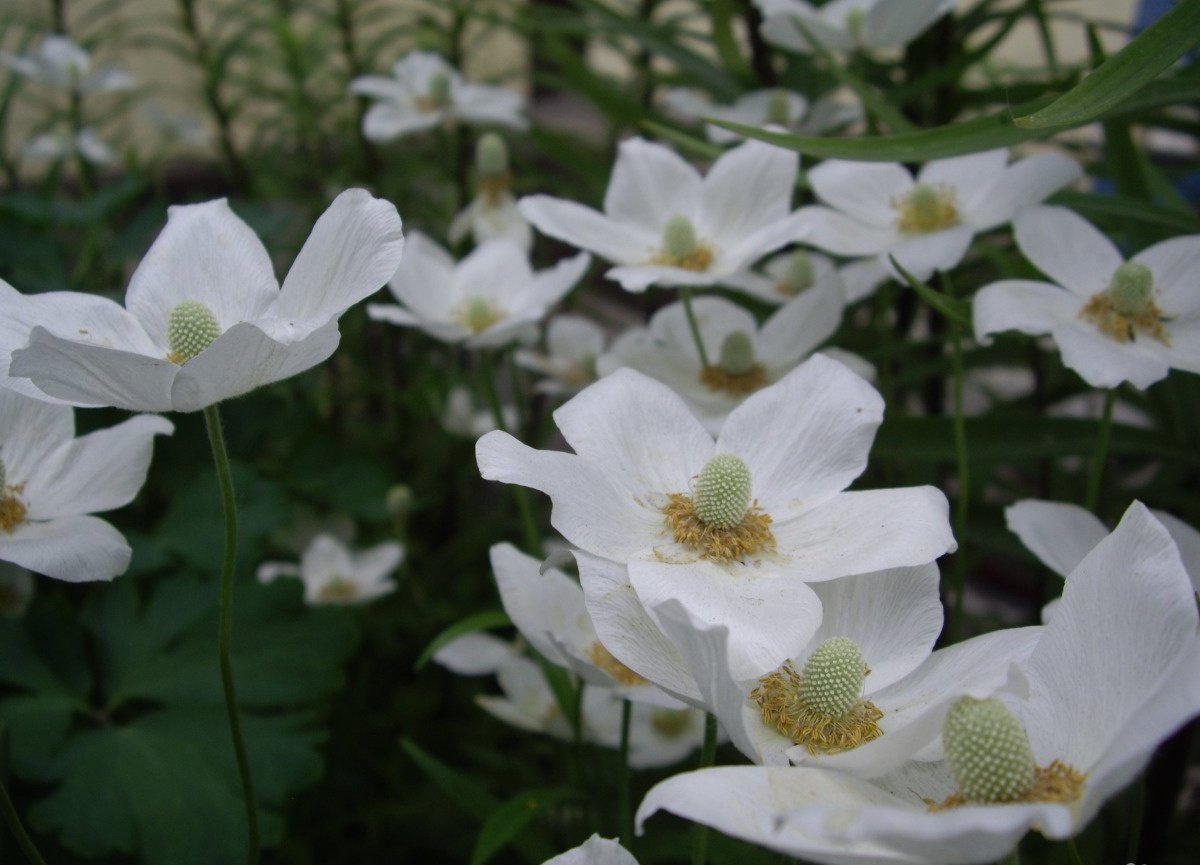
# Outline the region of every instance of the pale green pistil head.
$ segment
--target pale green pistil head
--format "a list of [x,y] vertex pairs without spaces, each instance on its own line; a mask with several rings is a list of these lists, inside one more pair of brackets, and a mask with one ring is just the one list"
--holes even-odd
[[1114,273],[1108,292],[1113,309],[1121,315],[1130,316],[1138,316],[1148,311],[1153,303],[1154,280],[1152,271],[1146,266],[1136,262],[1127,262],[1118,267]]
[[449,104],[451,92],[451,78],[446,72],[438,72],[430,78],[427,98],[430,105],[436,108],[444,107]]
[[698,243],[694,227],[690,219],[681,215],[675,215],[670,218],[664,226],[662,239],[664,252],[671,261],[683,261],[697,251]]
[[810,708],[834,718],[840,718],[856,705],[862,696],[864,682],[867,668],[859,648],[854,641],[844,637],[835,637],[826,640],[813,651],[801,673],[799,695],[802,701]]
[[474,333],[480,333],[495,324],[501,317],[492,303],[487,299],[479,297],[473,297],[466,302],[463,312],[463,323]]
[[179,364],[185,363],[203,351],[221,335],[221,329],[214,314],[208,307],[198,301],[186,300],[176,305],[169,314],[167,325],[167,332],[169,351],[168,358],[173,362]]
[[1035,785],[1037,766],[1025,731],[1020,721],[999,699],[976,699],[964,696],[955,702],[947,714],[943,734],[946,759],[960,795],[968,802],[989,803],[1012,801],[1025,796]]
[[946,229],[959,223],[959,217],[952,189],[940,188],[924,183],[917,183],[906,196],[894,201],[893,205],[899,214],[898,227],[904,234],[926,234]]
[[731,454],[719,454],[708,461],[697,478],[694,487],[692,500],[695,514],[704,524],[724,529],[732,528],[741,522],[751,502],[751,477],[748,467],[740,458]]
[[781,90],[773,90],[768,98],[766,123],[786,127],[791,123],[790,108],[788,94]]
[[723,372],[733,376],[739,376],[749,374],[754,367],[756,362],[753,342],[749,334],[742,331],[734,331],[726,336],[721,345],[718,365]]
[[803,251],[795,251],[788,260],[788,265],[782,281],[781,293],[796,295],[812,286],[815,281],[815,275],[813,263],[810,255]]
[[482,178],[494,178],[506,175],[509,169],[509,161],[507,147],[502,137],[494,132],[490,132],[483,135],[478,141],[476,149],[476,167],[478,175]]

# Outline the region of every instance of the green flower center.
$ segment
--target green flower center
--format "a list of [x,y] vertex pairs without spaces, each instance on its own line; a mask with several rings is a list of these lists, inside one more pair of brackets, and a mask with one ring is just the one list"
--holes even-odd
[[796,296],[812,286],[815,281],[815,269],[811,256],[806,252],[797,250],[789,258],[787,268],[782,278],[775,288],[778,294],[786,296]]
[[1114,273],[1108,291],[1113,309],[1121,315],[1133,317],[1142,315],[1148,311],[1153,304],[1154,279],[1152,271],[1146,266],[1136,262],[1128,262],[1119,266]]
[[446,106],[450,103],[451,89],[451,79],[448,73],[438,72],[430,78],[426,100],[432,108],[441,108]]
[[664,226],[662,238],[663,249],[667,257],[674,261],[683,261],[696,252],[698,245],[697,239],[693,223],[686,216],[676,215],[670,218]]
[[936,187],[930,184],[919,183],[905,196],[892,202],[892,206],[899,214],[897,224],[901,232],[908,234],[927,234],[957,225],[960,222],[952,189]]
[[813,651],[801,672],[799,697],[807,706],[831,717],[840,718],[859,702],[862,695],[867,668],[860,650],[854,641],[844,637],[835,637],[826,640]]
[[455,316],[459,323],[475,334],[479,334],[505,318],[505,313],[496,306],[490,299],[479,297],[471,297],[464,302]]
[[728,530],[738,525],[746,514],[751,500],[751,477],[748,467],[740,458],[731,454],[720,454],[710,459],[701,471],[695,482],[692,500],[695,514],[704,524]]
[[766,123],[785,127],[790,126],[791,120],[790,103],[786,91],[778,90],[773,90],[768,97]]
[[476,169],[480,178],[491,179],[507,176],[509,169],[509,162],[508,151],[503,138],[495,132],[489,132],[480,137],[477,143],[476,152]]
[[734,376],[741,376],[750,373],[756,362],[753,342],[749,334],[741,331],[734,331],[726,336],[721,344],[718,365],[722,372]]
[[1000,700],[963,697],[954,703],[947,714],[943,735],[947,763],[960,795],[968,802],[983,803],[1005,802],[1020,799],[1033,789],[1037,774],[1037,768],[1025,729],[1015,715]]
[[169,350],[168,359],[177,364],[183,364],[203,351],[221,335],[221,329],[214,314],[208,307],[197,301],[187,300],[179,303],[170,312],[167,324],[167,333]]

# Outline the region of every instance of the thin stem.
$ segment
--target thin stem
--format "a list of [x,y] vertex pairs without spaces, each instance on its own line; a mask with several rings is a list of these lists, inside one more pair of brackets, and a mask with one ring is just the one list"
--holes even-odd
[[6,821],[19,847],[28,861],[34,865],[46,865],[45,861],[40,854],[31,838],[24,828],[17,811],[10,797],[2,778],[0,778],[0,809],[3,813]]
[[1085,501],[1085,506],[1088,511],[1094,512],[1098,504],[1109,443],[1116,392],[1114,388],[1106,391],[1104,406],[1091,466],[1091,470],[1088,480]]
[[1131,862],[1139,862],[1141,839],[1141,833],[1145,807],[1146,789],[1146,779],[1144,775],[1135,783],[1132,801],[1130,805],[1130,825],[1126,861]]
[[[951,321],[954,413],[954,433],[958,480],[958,492],[955,504],[955,533],[959,546],[954,558],[953,572],[955,584],[954,618],[953,626],[961,637],[967,565],[965,550],[970,496],[970,479],[964,408],[964,368],[962,344],[962,327]],[[947,275],[943,274],[943,286],[950,295],[954,293]]]
[[632,705],[628,699],[622,699],[622,709],[619,758],[620,762],[618,779],[619,789],[620,841],[627,850],[631,849],[634,836],[631,800],[631,775],[629,761],[629,753]]
[[706,368],[710,365],[707,353],[705,349],[692,303],[692,290],[687,287],[682,287],[678,290],[685,309],[688,322],[702,365]]
[[[496,382],[496,375],[490,352],[482,349],[479,353],[480,361],[480,376],[483,381],[483,388],[497,429],[508,432],[507,426]],[[541,538],[527,491],[523,486],[511,485],[511,489],[519,511],[525,535],[527,552],[536,555],[541,554]]]
[[1076,846],[1074,838],[1067,839],[1067,844],[1073,865],[1085,865],[1084,861],[1081,856]]
[[[717,741],[717,718],[709,712],[705,719],[705,733],[699,769],[707,768],[714,765]],[[708,837],[708,826],[698,823],[692,828],[692,848],[691,865],[704,865],[707,857]]]
[[237,518],[236,501],[231,472],[218,406],[214,404],[203,410],[221,494],[225,524],[225,544],[220,587],[218,651],[221,676],[230,730],[240,777],[247,820],[249,848],[247,858],[248,865],[255,865],[259,860],[261,847],[255,790],[239,714],[231,655],[234,574],[237,552]]

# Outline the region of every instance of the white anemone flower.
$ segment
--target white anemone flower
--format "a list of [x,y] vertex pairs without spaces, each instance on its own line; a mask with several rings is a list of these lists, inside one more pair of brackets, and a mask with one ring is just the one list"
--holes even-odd
[[313,606],[363,604],[395,591],[396,585],[389,577],[404,560],[405,547],[397,542],[386,542],[361,551],[353,551],[332,535],[323,533],[314,537],[303,552],[299,563],[281,562],[265,562],[255,572],[260,583],[269,583],[280,577],[296,577],[304,583],[304,601]]
[[598,834],[594,834],[581,845],[547,860],[542,865],[638,865],[637,861],[629,851],[622,847],[618,841],[601,838]]
[[445,343],[461,343],[469,348],[499,348],[532,334],[538,321],[578,283],[590,265],[591,257],[585,253],[563,260],[550,269],[534,272],[524,249],[503,239],[480,245],[457,264],[445,249],[423,234],[411,233],[405,258],[388,284],[391,292],[401,305],[368,304],[367,311],[371,318],[405,327],[416,327]]
[[826,49],[834,51],[851,51],[861,49],[901,49],[926,30],[938,19],[953,9],[955,0],[833,0],[817,7],[803,0],[754,0],[763,13],[762,35],[768,42],[790,50],[806,53],[813,51],[809,41],[795,22],[799,21]]
[[534,388],[539,392],[552,395],[574,394],[597,380],[597,359],[605,350],[606,335],[604,329],[594,322],[582,316],[563,314],[552,319],[546,327],[544,353],[521,348],[513,355],[517,364],[545,376]]
[[[873,861],[941,863],[985,863],[1002,859],[1031,827],[1052,839],[1066,839],[1081,831],[1107,799],[1130,782],[1142,770],[1159,743],[1200,710],[1200,624],[1192,586],[1171,536],[1140,503],[1134,502],[1115,531],[1098,544],[1069,575],[1060,610],[1047,625],[1029,657],[1014,664],[1008,685],[994,699],[956,703],[941,738],[948,759],[912,762],[871,780],[815,768],[721,768],[677,776],[651,789],[638,812],[639,823],[661,808],[792,856],[835,863]],[[982,773],[969,764],[981,747],[999,759]]]
[[23,56],[0,50],[0,63],[27,79],[49,87],[86,93],[114,92],[127,91],[137,86],[137,80],[126,72],[110,66],[93,71],[89,53],[68,37],[58,34],[49,34],[43,38],[37,49]]
[[400,219],[392,205],[359,189],[341,193],[318,220],[280,289],[268,253],[254,232],[232,212],[225,200],[169,208],[167,225],[155,240],[131,278],[123,306],[107,299],[84,293],[54,292],[26,296],[0,281],[0,382],[30,396],[82,406],[110,406],[138,411],[195,411],[307,370],[329,357],[339,342],[338,319],[349,307],[380,288],[397,268],[404,245]]
[[[858,120],[862,117],[861,107],[825,97],[810,106],[806,97],[796,92],[778,88],[754,91],[743,95],[728,105],[715,105],[686,88],[672,88],[665,93],[663,101],[672,113],[687,121],[696,121],[707,118],[777,131],[811,135],[827,134],[832,130]],[[712,123],[705,123],[705,134],[713,144],[727,145],[742,140],[743,136]]]
[[605,274],[630,291],[643,291],[650,286],[706,286],[721,283],[725,278],[746,268],[763,255],[804,237],[806,231],[790,208],[800,161],[796,153],[752,140],[719,156],[705,176],[668,147],[636,138],[621,142],[601,213],[577,203],[542,195],[524,197],[517,206],[539,232],[592,252],[617,265]]
[[[647,327],[631,328],[615,340],[609,351],[597,360],[597,372],[604,376],[626,366],[659,380],[681,395],[710,432],[717,433],[728,414],[751,394],[782,378],[835,332],[842,319],[843,299],[836,283],[824,282],[786,303],[759,327],[751,313],[721,297],[700,297],[692,305],[708,363],[702,363],[682,301],[667,306],[654,313]],[[863,360],[858,371],[868,366]]]
[[[811,289],[826,290],[826,285],[833,284],[844,297],[844,288],[836,267],[831,258],[802,248],[773,255],[757,269],[743,271],[724,280],[722,285],[742,292],[761,301],[777,306],[788,302]],[[845,297],[846,304],[858,299]]]
[[528,253],[533,244],[533,229],[520,212],[515,198],[508,189],[496,190],[483,190],[461,211],[455,216],[449,228],[447,236],[451,243],[459,243],[469,235],[477,245],[494,240],[507,240]]
[[1127,380],[1141,390],[1166,376],[1172,367],[1200,373],[1200,262],[1200,234],[1168,239],[1142,251],[1127,260],[1109,239],[1076,213],[1061,207],[1036,207],[1020,214],[1014,222],[1016,243],[1026,258],[1054,282],[1009,279],[985,286],[974,297],[974,322],[976,337],[985,343],[992,334],[1010,329],[1030,334],[1050,334],[1062,354],[1063,362],[1093,387],[1112,388]]
[[[1044,565],[1065,579],[1091,550],[1108,534],[1108,529],[1100,519],[1083,507],[1068,503],[1029,499],[1011,504],[1005,511],[1006,525]],[[1200,532],[1182,520],[1164,511],[1152,509],[1153,514],[1169,533],[1177,545],[1182,561],[1196,591],[1200,593]],[[1061,602],[1057,599],[1049,602],[1042,610],[1043,621],[1048,621]]]
[[112,165],[117,159],[112,150],[99,136],[94,127],[84,127],[73,133],[65,128],[37,135],[22,143],[19,148],[20,155],[25,159],[54,161],[68,158],[76,155],[88,163],[97,166]]
[[492,432],[480,439],[476,451],[482,477],[532,487],[548,494],[553,502],[551,521],[558,532],[579,549],[628,567],[628,581],[651,619],[657,603],[674,596],[696,617],[730,627],[733,672],[744,677],[764,675],[803,648],[820,621],[820,603],[807,582],[929,562],[954,547],[944,494],[931,487],[843,492],[863,470],[884,405],[870,384],[841,364],[817,354],[776,383],[753,394],[729,415],[716,441],[671,388],[632,370],[621,369],[584,390],[554,413],[556,424],[573,453],[533,450],[506,433]]
[[928,280],[935,271],[949,271],[961,261],[975,235],[1009,222],[1018,209],[1034,204],[1083,175],[1079,164],[1058,153],[1035,154],[1009,164],[1007,149],[996,150],[927,162],[915,177],[901,164],[826,160],[807,175],[820,205],[807,206],[799,211],[810,234],[805,242],[836,255],[871,258],[843,269],[842,277],[856,296],[865,296],[887,278],[899,278],[888,258],[893,257],[917,279]]
[[174,425],[162,417],[138,415],[110,428],[75,438],[73,409],[29,398],[7,388],[0,388],[0,559],[46,576],[73,582],[110,580],[127,570],[132,552],[122,535],[112,525],[90,514],[111,510],[130,503],[144,483],[150,463],[154,436],[172,434]]
[[395,63],[392,76],[368,75],[355,78],[349,85],[349,93],[377,100],[367,111],[363,119],[363,134],[370,140],[384,142],[447,124],[459,123],[503,126],[522,130],[529,124],[523,115],[524,99],[514,91],[503,87],[465,83],[457,71],[440,54],[417,51],[408,54]]

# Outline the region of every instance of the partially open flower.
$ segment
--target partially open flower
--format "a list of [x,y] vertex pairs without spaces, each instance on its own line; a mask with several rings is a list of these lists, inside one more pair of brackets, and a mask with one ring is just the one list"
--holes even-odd
[[366,603],[389,593],[397,587],[390,577],[403,560],[405,551],[402,543],[386,542],[359,552],[354,552],[331,535],[322,534],[315,536],[303,553],[298,565],[285,562],[268,562],[259,566],[256,577],[265,584],[281,576],[296,577],[303,581],[305,601],[311,605],[345,605]]

